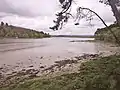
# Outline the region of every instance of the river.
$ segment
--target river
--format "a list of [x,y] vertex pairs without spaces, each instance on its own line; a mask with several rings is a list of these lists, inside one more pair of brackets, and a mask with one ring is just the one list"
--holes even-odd
[[53,37],[53,38],[35,39],[1,39],[0,42],[0,67],[5,66],[9,67],[9,69],[12,68],[17,68],[17,69],[30,67],[31,65],[35,68],[39,68],[40,66],[41,65],[48,66],[52,65],[55,61],[60,60],[66,59],[67,58],[71,58],[71,57],[83,55],[84,53],[91,54],[107,53],[109,52],[109,53],[117,50],[117,48],[109,45],[105,43],[101,42],[93,42],[79,41],[82,40],[94,40],[94,38],[69,38]]

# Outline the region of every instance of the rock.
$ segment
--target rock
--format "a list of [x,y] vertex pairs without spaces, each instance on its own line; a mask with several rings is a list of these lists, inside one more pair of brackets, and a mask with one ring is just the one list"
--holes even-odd
[[40,66],[40,68],[46,68],[44,66]]
[[33,60],[31,59],[29,58],[29,60]]
[[32,74],[28,76],[31,78],[37,77],[37,75],[36,74]]
[[82,56],[81,56],[83,59],[87,59],[90,58],[88,59],[93,58],[100,56],[97,54],[85,54]]
[[22,69],[22,71],[26,71],[26,69]]
[[31,67],[35,67],[32,65],[28,66]]
[[51,71],[51,73],[54,72],[54,69],[51,69],[50,73]]
[[14,74],[18,72],[14,71],[11,73]]
[[20,66],[15,66],[16,68]]
[[43,59],[43,57],[40,57],[40,59]]
[[4,67],[0,67],[0,70],[4,69],[2,68]]
[[92,58],[98,57],[100,55],[96,54],[90,54],[89,56]]
[[77,56],[76,58],[75,56],[75,59],[80,60],[83,58],[81,56]]
[[1,72],[0,75],[0,79],[4,77],[3,76]]
[[33,69],[29,69],[28,71],[27,69],[25,73],[28,74],[36,74],[40,71]]
[[72,65],[70,64],[67,66],[72,67]]
[[73,60],[67,59],[68,60],[56,61],[54,62],[57,63],[62,66],[66,65],[67,64],[77,63],[77,60]]

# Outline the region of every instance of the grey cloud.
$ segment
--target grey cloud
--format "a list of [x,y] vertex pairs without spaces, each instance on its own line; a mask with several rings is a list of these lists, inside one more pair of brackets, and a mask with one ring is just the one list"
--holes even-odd
[[50,1],[48,0],[0,0],[0,12],[7,13],[15,14],[18,15],[23,16],[34,17],[38,16],[42,16],[46,15],[44,16],[52,15],[56,8],[56,6],[57,6],[55,1],[57,0]]
[[[56,18],[57,17],[52,17],[52,14],[53,16],[55,12],[59,10],[58,0],[0,0],[0,20],[7,22],[13,25],[14,25],[36,29],[41,29],[47,31],[49,31],[48,28],[52,23],[52,20]],[[78,5],[90,8],[94,10],[108,23],[110,23],[114,21],[114,19],[113,15],[111,11],[111,9],[105,7],[104,4],[100,4],[98,1],[100,0],[76,0]],[[89,30],[87,22],[82,22],[80,21],[81,24],[82,25],[79,27],[74,26],[74,22],[70,22],[61,30],[52,33],[58,34],[57,33],[63,34],[69,32],[67,33],[72,33],[76,34],[78,33],[82,33],[83,29],[84,29],[84,33],[89,31],[91,32],[94,30]],[[96,19],[93,21],[93,25],[94,23],[98,28],[101,24],[101,21],[100,24],[98,19]],[[71,11],[75,12],[76,8],[77,8],[75,3],[75,5],[73,5],[73,10]],[[83,26],[88,28],[86,29],[84,28],[83,28],[80,30],[81,26]],[[46,19],[44,18],[47,17]]]
[[24,16],[31,15],[28,11],[16,10],[14,8],[14,6],[13,6],[5,0],[0,0],[0,17],[3,17],[8,16],[13,14],[22,15]]
[[0,12],[9,13],[15,13],[15,10],[11,8],[9,4],[4,0],[0,0]]

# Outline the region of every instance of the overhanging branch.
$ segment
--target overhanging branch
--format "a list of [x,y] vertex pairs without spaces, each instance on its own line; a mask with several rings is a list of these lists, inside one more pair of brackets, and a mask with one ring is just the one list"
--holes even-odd
[[119,40],[116,36],[114,32],[109,28],[108,27],[104,20],[94,11],[88,8],[79,7],[79,9],[86,10],[87,10],[95,14],[102,22],[105,26],[113,35],[117,43],[120,45],[120,41]]

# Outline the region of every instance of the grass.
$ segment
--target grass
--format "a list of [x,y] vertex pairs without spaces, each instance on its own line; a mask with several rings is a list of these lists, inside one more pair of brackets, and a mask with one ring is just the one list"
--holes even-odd
[[16,85],[11,85],[8,87],[0,88],[0,90],[120,90],[120,56],[118,56],[114,55],[114,56],[105,57],[97,59],[92,60],[88,62],[82,64],[80,67],[79,73],[66,74],[61,76],[58,76],[54,78],[46,79],[38,79],[34,80],[34,79],[27,81],[22,82]]

